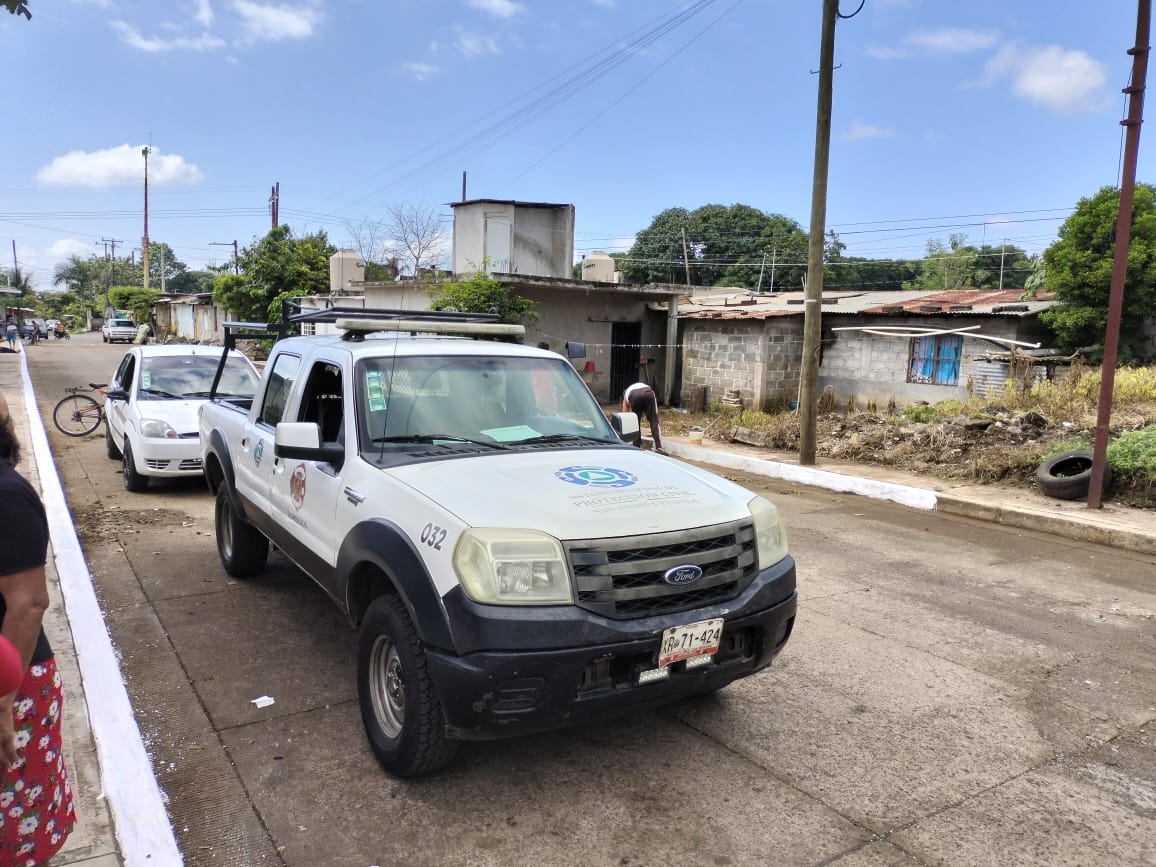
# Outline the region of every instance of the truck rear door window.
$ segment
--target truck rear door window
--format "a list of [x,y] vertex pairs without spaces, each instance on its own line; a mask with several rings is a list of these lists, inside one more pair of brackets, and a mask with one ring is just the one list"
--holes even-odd
[[275,359],[257,419],[257,423],[273,427],[283,420],[286,404],[301,363],[300,356],[281,354]]

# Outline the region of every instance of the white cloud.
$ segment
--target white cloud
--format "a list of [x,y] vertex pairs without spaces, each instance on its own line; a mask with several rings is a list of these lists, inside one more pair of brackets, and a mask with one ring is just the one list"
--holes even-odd
[[525,10],[522,5],[511,0],[466,0],[469,6],[492,15],[503,18],[509,18]]
[[1000,38],[997,31],[985,31],[963,28],[941,28],[933,30],[919,30],[911,32],[903,37],[899,46],[872,47],[867,49],[867,54],[875,59],[884,60],[902,59],[917,55],[937,55],[973,53],[994,46]]
[[276,41],[288,39],[302,39],[310,37],[321,20],[321,14],[318,8],[311,6],[289,6],[252,2],[252,0],[233,0],[233,7],[242,19],[241,42]]
[[70,238],[58,240],[51,244],[47,252],[48,257],[56,261],[68,259],[73,254],[86,258],[93,252],[91,244]]
[[594,4],[606,8],[615,8],[615,0],[591,0]]
[[209,51],[219,49],[225,45],[224,40],[206,33],[193,37],[179,37],[165,38],[145,36],[125,21],[117,20],[110,24],[125,43],[141,51],[148,53],[159,53],[176,50]]
[[474,58],[490,54],[498,54],[502,52],[495,37],[465,31],[459,28],[455,46],[466,58]]
[[1107,82],[1107,67],[1083,51],[1053,45],[1039,48],[1024,48],[1010,44],[1005,46],[985,64],[986,85],[1005,78],[1011,78],[1012,91],[1015,95],[1060,114],[1068,114],[1097,110],[1109,103],[1104,87]]
[[104,9],[113,8],[114,4],[111,0],[72,0],[72,2],[81,5],[92,5]]
[[850,140],[857,140],[891,138],[895,137],[895,132],[893,128],[862,122],[854,122],[843,138]]
[[434,64],[412,61],[401,63],[401,67],[410,77],[419,82],[424,82],[429,80],[433,77],[440,71],[440,67]]
[[194,15],[194,20],[205,28],[211,27],[214,21],[214,13],[209,0],[192,0],[195,8]]
[[[143,146],[131,146],[126,144],[104,150],[91,152],[73,151],[55,158],[37,172],[36,179],[41,185],[63,187],[84,187],[100,189],[143,184],[144,174]],[[156,186],[187,186],[199,183],[202,178],[201,170],[177,154],[164,154],[154,149],[149,154],[149,183]]]

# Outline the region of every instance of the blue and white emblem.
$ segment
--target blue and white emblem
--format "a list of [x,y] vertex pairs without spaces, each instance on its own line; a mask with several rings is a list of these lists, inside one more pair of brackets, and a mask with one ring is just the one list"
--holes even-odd
[[703,576],[703,571],[699,566],[691,564],[685,564],[668,569],[663,575],[664,581],[669,584],[679,586],[689,585],[699,580]]
[[637,477],[633,474],[624,470],[608,467],[600,467],[576,465],[561,468],[555,472],[556,478],[575,485],[600,487],[621,488],[634,485],[637,481]]

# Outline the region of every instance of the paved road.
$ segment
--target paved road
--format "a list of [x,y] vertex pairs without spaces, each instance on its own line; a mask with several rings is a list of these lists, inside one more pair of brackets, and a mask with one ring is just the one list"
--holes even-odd
[[[1026,865],[1151,865],[1156,852],[1156,559],[726,472],[781,504],[801,576],[800,617],[791,643],[770,671],[703,699],[600,727],[465,748],[453,768],[431,779],[404,783],[382,774],[365,745],[354,695],[353,632],[311,582],[279,558],[259,581],[235,582],[222,573],[213,544],[210,497],[198,482],[159,484],[143,495],[124,492],[116,463],[106,458],[102,431],[80,442],[50,434],[77,522],[188,865],[622,865]],[[45,418],[64,386],[111,373],[122,351],[87,338],[37,347],[28,355]],[[250,700],[267,693],[277,703],[258,710]]]

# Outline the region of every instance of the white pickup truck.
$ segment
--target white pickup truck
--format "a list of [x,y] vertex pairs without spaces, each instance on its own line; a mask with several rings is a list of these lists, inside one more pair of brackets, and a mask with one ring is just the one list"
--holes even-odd
[[716,690],[768,666],[791,635],[796,609],[795,567],[777,509],[770,502],[702,469],[628,445],[620,438],[637,433],[638,419],[628,412],[610,421],[570,364],[556,353],[514,343],[445,334],[521,330],[457,314],[404,314],[392,310],[331,314],[343,336],[290,337],[276,343],[253,401],[216,397],[201,410],[200,429],[205,477],[216,498],[216,540],[225,571],[240,579],[262,571],[271,541],[321,586],[357,629],[357,682],[362,718],[372,749],[384,768],[400,777],[424,774],[448,762],[458,739],[477,740],[545,730]]

